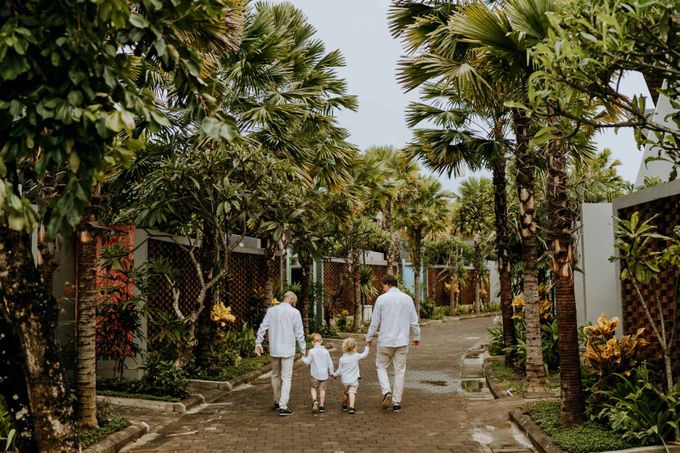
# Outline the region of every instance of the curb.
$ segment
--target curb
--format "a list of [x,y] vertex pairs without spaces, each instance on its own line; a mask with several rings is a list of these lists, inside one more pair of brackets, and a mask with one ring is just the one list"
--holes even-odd
[[491,393],[495,399],[501,399],[510,397],[507,391],[502,389],[498,380],[493,372],[491,365],[492,361],[493,362],[498,360],[487,356],[484,362],[483,367],[486,381],[489,389]]
[[536,450],[540,453],[566,453],[566,452],[554,444],[550,438],[533,422],[529,416],[523,413],[518,408],[510,412],[510,420],[515,423],[520,430],[524,432]]
[[97,401],[104,402],[117,407],[130,407],[163,412],[177,413],[181,414],[204,403],[206,399],[200,394],[192,394],[187,398],[179,402],[172,402],[149,400],[138,398],[113,397],[109,396],[97,395]]
[[149,429],[149,425],[143,422],[133,424],[122,430],[112,434],[100,441],[84,450],[84,453],[116,453],[122,449],[125,446],[135,441],[147,433]]
[[490,317],[494,317],[502,314],[499,310],[495,312],[484,313],[478,314],[462,315],[458,316],[446,317],[455,321],[459,321],[469,319],[481,318]]
[[[267,373],[271,372],[271,363],[267,363],[259,368],[237,377],[231,380],[225,381],[214,381],[202,379],[188,379],[188,385],[195,384],[213,389],[214,390],[222,390],[228,393],[238,386],[251,383]],[[294,368],[301,366],[302,362],[299,356],[294,363]],[[334,350],[333,344],[329,344],[325,347],[330,351]]]

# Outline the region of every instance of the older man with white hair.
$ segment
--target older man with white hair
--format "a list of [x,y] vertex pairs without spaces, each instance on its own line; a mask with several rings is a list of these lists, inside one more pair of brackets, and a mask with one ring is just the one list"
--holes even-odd
[[306,350],[306,345],[302,320],[300,312],[294,308],[298,298],[293,292],[289,291],[284,294],[283,301],[279,304],[269,308],[258,330],[255,348],[255,352],[259,357],[263,352],[262,344],[265,333],[269,332],[268,338],[272,369],[271,379],[274,396],[274,409],[278,411],[278,415],[283,416],[293,415],[293,411],[288,408],[288,403],[290,395],[294,362],[296,350],[296,340],[302,355]]

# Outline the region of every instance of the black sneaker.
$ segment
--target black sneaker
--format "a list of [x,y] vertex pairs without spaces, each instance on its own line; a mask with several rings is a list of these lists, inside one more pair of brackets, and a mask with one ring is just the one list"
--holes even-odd
[[312,412],[316,414],[317,413],[319,413],[319,404],[317,400],[314,400],[312,404]]
[[325,407],[323,406],[319,406],[318,411],[319,409],[319,413],[324,413],[325,411]]
[[341,408],[343,412],[346,412],[348,410],[348,406],[346,405],[342,405],[342,408]]
[[278,411],[280,408],[280,406],[278,402],[274,402],[273,405],[273,410]]
[[354,407],[350,407],[348,411],[350,415],[351,414],[355,414],[356,412]]
[[281,416],[289,416],[293,414],[293,411],[288,408],[280,408],[278,411],[278,415]]
[[396,412],[400,412],[402,408],[400,404],[396,403],[398,404],[393,404],[392,409],[392,411],[396,413]]
[[382,409],[386,409],[391,405],[392,401],[392,396],[391,392],[387,392],[384,396],[382,402]]

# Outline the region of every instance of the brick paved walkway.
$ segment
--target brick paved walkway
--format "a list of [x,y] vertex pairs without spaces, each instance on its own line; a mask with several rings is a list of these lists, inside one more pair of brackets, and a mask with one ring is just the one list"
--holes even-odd
[[[302,452],[412,452],[447,451],[460,453],[485,451],[472,439],[472,427],[466,409],[466,400],[457,392],[462,356],[467,349],[486,339],[486,328],[491,325],[490,317],[430,325],[423,328],[421,348],[409,352],[402,413],[394,414],[379,407],[381,397],[375,370],[375,351],[361,362],[362,377],[357,398],[357,414],[353,416],[340,411],[341,387],[339,381],[331,382],[327,394],[327,413],[313,416],[309,407],[309,368],[303,367],[295,370],[290,406],[296,413],[290,417],[279,417],[271,408],[272,397],[268,376],[193,413],[187,414],[159,430],[156,438],[145,443],[128,447],[125,451],[146,452],[218,452],[231,451],[270,452],[279,451]],[[332,354],[336,363],[340,348],[335,348]]]

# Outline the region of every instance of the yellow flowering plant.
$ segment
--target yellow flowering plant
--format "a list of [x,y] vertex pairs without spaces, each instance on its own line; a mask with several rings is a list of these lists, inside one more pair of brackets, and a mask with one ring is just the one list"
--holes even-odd
[[211,311],[211,318],[213,322],[218,323],[222,327],[226,327],[228,323],[233,323],[236,321],[236,317],[231,313],[231,307],[225,307],[224,302],[217,302],[213,307]]

